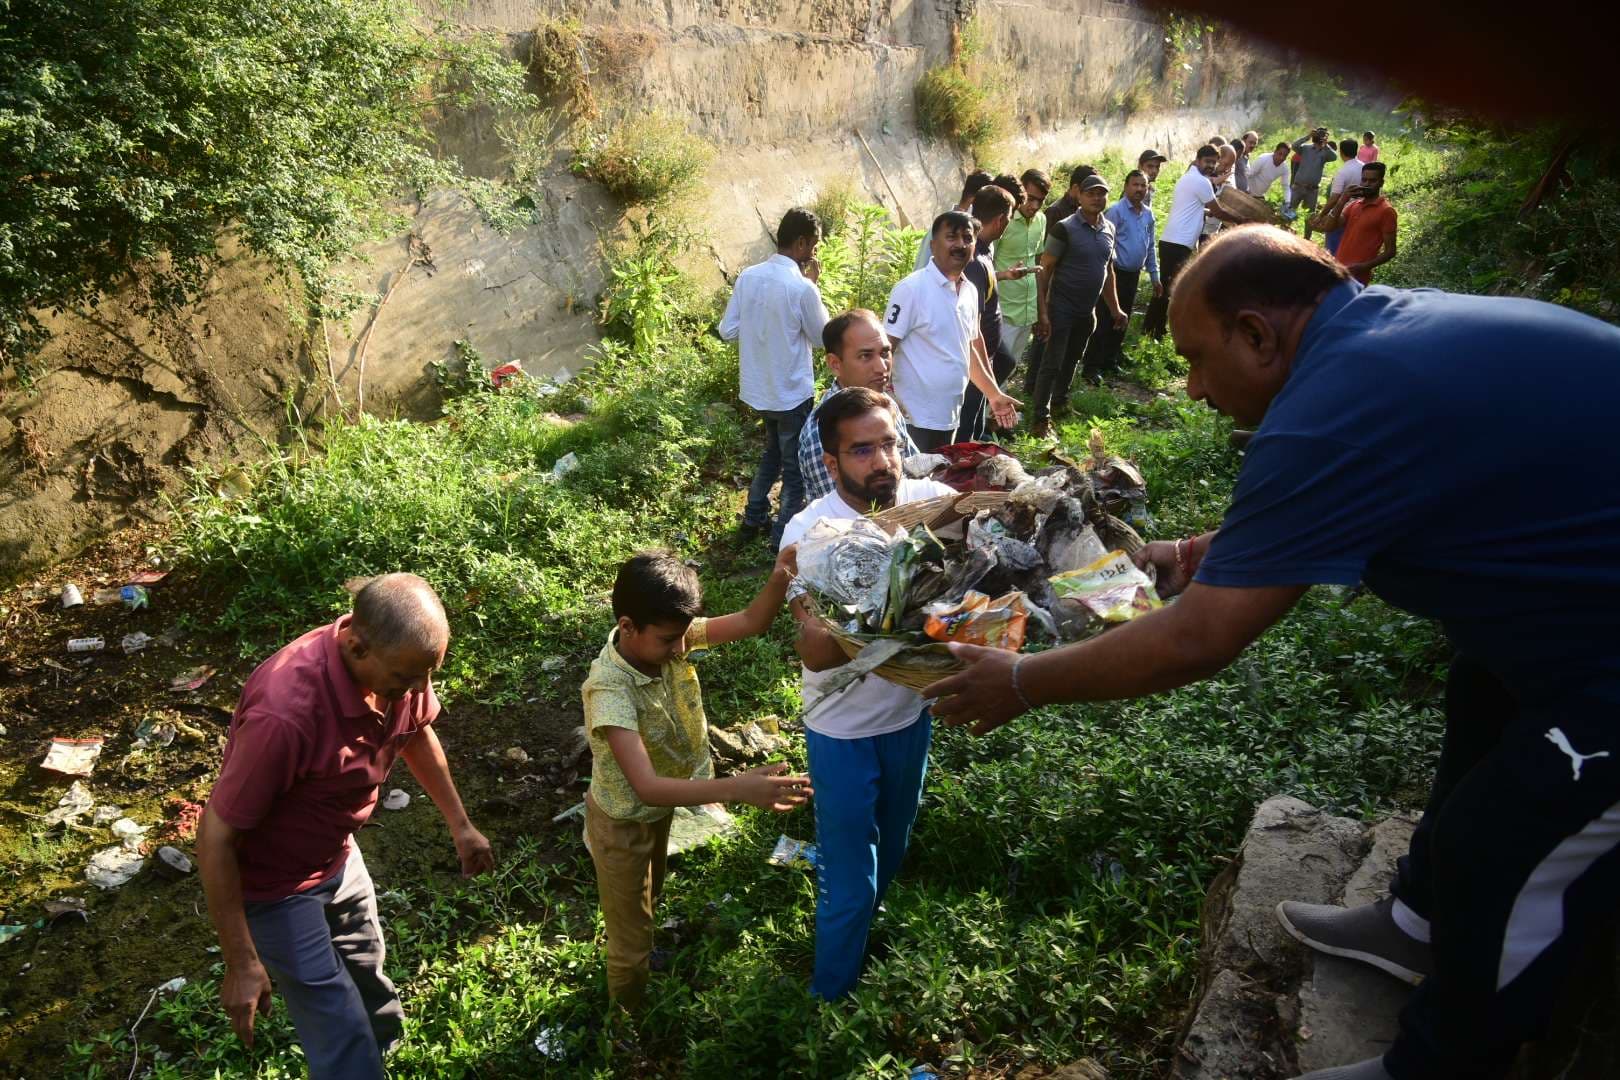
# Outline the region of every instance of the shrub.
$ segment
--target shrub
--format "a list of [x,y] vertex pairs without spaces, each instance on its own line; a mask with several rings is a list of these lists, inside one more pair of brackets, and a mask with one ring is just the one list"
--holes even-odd
[[574,172],[600,183],[623,202],[634,204],[654,204],[664,202],[696,185],[712,160],[715,148],[703,138],[687,130],[684,121],[670,114],[657,110],[609,121],[583,120],[575,132]]
[[1015,100],[1010,81],[984,59],[984,25],[976,17],[964,26],[954,55],[945,63],[928,70],[918,82],[915,93],[918,127],[925,136],[952,141],[979,160],[986,159],[1010,132]]
[[822,266],[820,288],[829,312],[836,313],[863,307],[881,313],[895,284],[911,270],[922,230],[902,228],[892,223],[887,210],[879,206],[860,205],[851,208],[845,229],[822,243],[819,256]]

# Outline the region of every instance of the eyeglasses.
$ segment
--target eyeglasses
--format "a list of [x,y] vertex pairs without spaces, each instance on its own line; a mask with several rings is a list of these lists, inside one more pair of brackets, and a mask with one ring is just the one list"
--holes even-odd
[[851,447],[846,450],[839,450],[840,454],[847,454],[856,460],[862,462],[871,460],[873,456],[880,453],[885,457],[895,455],[900,445],[898,439],[889,439],[878,443]]

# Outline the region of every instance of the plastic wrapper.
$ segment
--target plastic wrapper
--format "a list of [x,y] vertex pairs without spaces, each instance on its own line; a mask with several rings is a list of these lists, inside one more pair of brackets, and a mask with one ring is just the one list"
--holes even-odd
[[919,453],[903,459],[902,468],[906,476],[915,479],[925,479],[930,477],[936,472],[950,466],[950,460],[942,455],[930,453]]
[[1145,480],[1135,466],[1124,459],[1107,452],[1101,432],[1094,428],[1091,432],[1088,447],[1091,455],[1086,465],[1086,471],[1098,503],[1109,513],[1122,516],[1145,515],[1146,487]]
[[1027,599],[1022,592],[1009,592],[993,600],[985,594],[970,589],[960,602],[941,601],[928,607],[925,633],[934,640],[980,645],[1017,651],[1022,647],[1028,618]]
[[1080,606],[1105,623],[1121,623],[1162,606],[1150,577],[1136,566],[1123,551],[1113,551],[1085,567],[1053,576],[1050,581],[1053,592],[1060,601]]
[[890,570],[897,544],[907,537],[903,529],[892,538],[869,519],[822,519],[814,524],[797,545],[798,575],[811,587],[828,600],[856,612],[865,619],[876,620],[881,617],[890,592]]
[[1032,479],[1017,458],[1007,454],[985,458],[976,468],[979,489],[1000,490],[1013,490]]
[[909,534],[902,530],[897,534],[888,569],[887,597],[878,629],[886,633],[895,631],[900,628],[913,604],[919,602],[913,595],[914,580],[928,567],[944,568],[944,547],[924,526],[919,533]]
[[1088,522],[1087,516],[1079,500],[1065,495],[1057,501],[1042,523],[1035,545],[1052,573],[1061,573],[1087,566],[1108,553],[1108,549],[1099,538],[1096,531]]
[[926,560],[914,565],[906,592],[899,628],[906,630],[922,629],[926,620],[926,606],[940,600],[956,600],[975,587],[996,565],[997,557],[994,547],[981,545],[977,547],[970,545],[948,558],[943,557],[937,562]]
[[819,852],[817,846],[809,842],[794,839],[781,835],[767,861],[772,865],[810,870],[816,869],[820,863]]

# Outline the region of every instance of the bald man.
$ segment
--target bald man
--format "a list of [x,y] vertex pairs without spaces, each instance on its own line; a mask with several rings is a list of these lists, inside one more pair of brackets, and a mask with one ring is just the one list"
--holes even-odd
[[[1270,226],[1228,229],[1184,270],[1169,311],[1177,348],[1189,361],[1188,394],[1256,429],[1220,530],[1145,547],[1137,561],[1156,567],[1160,591],[1177,602],[1084,643],[1031,655],[951,645],[971,667],[926,689],[936,717],[983,732],[1041,704],[1131,698],[1179,687],[1222,670],[1315,584],[1364,585],[1392,605],[1440,621],[1455,651],[1445,695],[1446,737],[1429,803],[1387,898],[1355,909],[1287,902],[1277,912],[1289,934],[1319,951],[1359,960],[1418,986],[1401,1016],[1400,1034],[1383,1057],[1313,1073],[1306,1080],[1373,1080],[1504,1076],[1520,1044],[1545,1030],[1570,962],[1620,906],[1620,448],[1611,431],[1620,407],[1620,329],[1551,304],[1362,286],[1319,247]],[[1525,364],[1531,356],[1558,357],[1557,364]]]
[[255,1014],[270,1011],[272,978],[287,1004],[313,1080],[384,1077],[383,1059],[400,1037],[403,1013],[394,986],[384,972],[385,951],[372,882],[352,836],[369,819],[395,756],[400,755],[448,823],[464,876],[484,872],[494,865],[489,844],[467,818],[432,723],[440,710],[430,679],[444,659],[450,634],[442,605],[426,581],[399,572],[357,583],[352,614],[307,633],[263,662],[243,685],[219,773],[196,839],[201,878],[226,965],[220,995],[236,1032],[251,1047]]

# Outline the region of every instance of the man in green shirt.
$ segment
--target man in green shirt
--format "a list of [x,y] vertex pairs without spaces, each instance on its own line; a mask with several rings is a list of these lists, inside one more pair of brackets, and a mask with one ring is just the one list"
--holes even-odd
[[993,250],[1003,325],[1003,338],[1014,358],[1021,358],[1037,315],[1036,282],[1034,277],[1009,273],[1019,267],[1034,269],[1045,244],[1046,220],[1042,207],[1050,189],[1050,179],[1039,169],[1029,169],[1019,178],[1025,194]]

